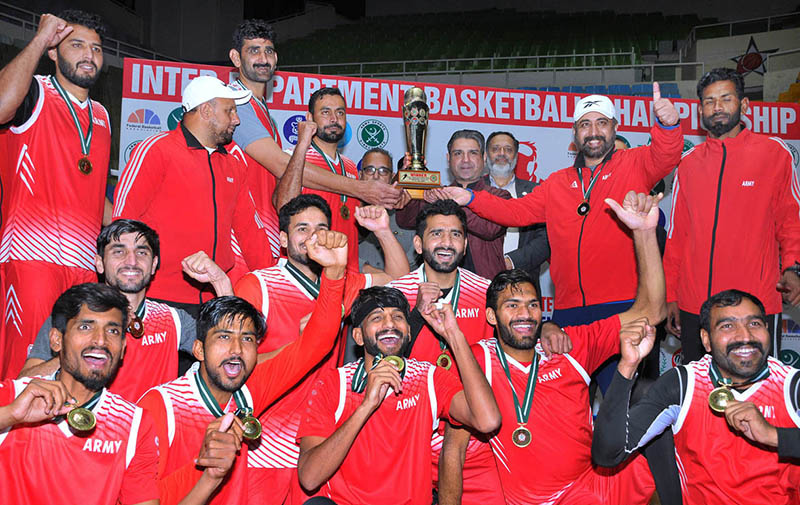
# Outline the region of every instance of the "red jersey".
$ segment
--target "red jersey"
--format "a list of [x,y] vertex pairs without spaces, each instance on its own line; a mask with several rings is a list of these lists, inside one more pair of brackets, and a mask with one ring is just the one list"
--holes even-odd
[[[708,406],[708,395],[715,387],[709,377],[710,354],[685,366],[688,372],[688,382],[685,386],[686,395],[673,426],[677,463],[682,486],[683,501],[687,505],[696,505],[712,503],[781,505],[798,502],[797,490],[800,486],[800,467],[788,461],[779,460],[777,450],[756,445],[728,427],[725,417],[714,413]],[[768,378],[753,385],[743,392],[732,390],[737,400],[754,402],[768,422],[777,427],[800,428],[800,418],[790,405],[794,398],[790,386],[798,370],[769,357],[768,362],[770,373]]]
[[[103,390],[99,401],[92,410],[96,418],[96,427],[86,435],[79,435],[71,429],[64,418],[40,423],[16,425],[0,432],[0,469],[7,480],[0,488],[0,503],[41,503],[134,504],[159,498],[156,483],[156,467],[158,458],[153,420],[142,409],[113,393]],[[5,382],[4,387],[15,390],[14,398],[23,391],[31,379],[23,379]]]
[[[490,338],[493,334],[493,329],[485,319],[486,291],[491,281],[465,269],[458,267],[459,278],[458,301],[454,303],[455,315],[460,328],[470,345],[474,344],[484,338]],[[411,352],[410,357],[425,361],[435,362],[438,357],[442,352],[439,341],[433,334],[426,324],[418,335]],[[415,307],[417,294],[420,283],[424,282],[424,264],[417,269],[391,282],[387,286],[399,289],[407,298],[412,309]],[[455,286],[443,301],[453,303],[452,298]]]
[[[93,167],[92,173],[84,174],[79,170],[78,161],[83,157],[79,134],[67,104],[53,85],[51,76],[36,75],[33,79],[38,87],[38,99],[31,115],[24,124],[0,130],[0,177],[2,181],[2,226],[0,242],[0,262],[35,260],[94,271],[95,243],[102,224],[111,139],[109,114],[99,102],[91,101],[93,131],[88,157]],[[83,132],[89,128],[89,101],[81,103],[72,98],[73,107]]]
[[[357,199],[347,196],[346,202],[342,202],[342,195],[325,191],[311,189],[304,187],[303,194],[315,194],[320,196],[329,204],[332,214],[330,229],[346,234],[350,245],[348,252],[348,271],[359,272],[358,257],[358,232],[354,215],[355,209],[361,202]],[[350,159],[339,153],[336,160],[331,160],[317,152],[314,148],[310,147],[306,154],[306,162],[317,166],[324,170],[330,170],[328,162],[335,168],[337,174],[346,176],[352,179],[358,179],[357,165]],[[343,205],[347,207],[347,219],[343,218],[341,209]]]
[[[489,440],[501,481],[506,503],[510,505],[526,505],[552,503],[575,503],[565,498],[579,492],[577,488],[585,486],[583,474],[591,471],[592,414],[588,387],[590,376],[600,364],[619,351],[620,318],[616,315],[587,325],[563,328],[574,344],[571,353],[546,357],[538,343],[536,349],[539,359],[537,379],[529,418],[526,425],[532,436],[530,444],[522,449],[512,442],[512,432],[519,427],[513,395],[506,375],[497,353],[496,339],[487,339],[472,347],[476,358],[492,388],[503,419],[500,429]],[[523,400],[532,363],[523,364],[506,354],[511,381],[519,401]],[[527,468],[531,461],[544,461],[548,464],[534,475],[527,475],[522,469]],[[599,496],[597,503],[616,503],[608,496]],[[632,496],[628,495],[625,504],[637,503]],[[648,503],[650,495],[642,497],[642,503]],[[483,450],[488,450],[487,444],[481,443]]]
[[[391,392],[358,433],[346,457],[337,471],[320,489],[321,494],[330,498],[340,505],[389,503],[422,505],[431,503],[432,483],[428,465],[430,460],[430,435],[437,428],[440,418],[447,419],[452,399],[463,388],[456,376],[430,363],[409,359],[406,363],[402,394],[396,395]],[[363,400],[365,394],[352,392],[352,378],[360,361],[338,369],[324,371],[312,389],[307,408],[298,432],[298,441],[307,436],[329,437],[351,416]]]

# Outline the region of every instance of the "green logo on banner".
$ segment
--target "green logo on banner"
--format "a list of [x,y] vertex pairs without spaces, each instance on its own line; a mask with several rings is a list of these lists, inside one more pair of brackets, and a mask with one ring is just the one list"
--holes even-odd
[[168,129],[173,131],[177,127],[183,116],[183,111],[182,107],[177,107],[171,111],[167,119]]
[[363,148],[368,150],[374,148],[383,148],[388,142],[388,130],[382,122],[374,119],[370,119],[361,123],[358,129],[357,134],[358,142]]
[[789,366],[796,367],[800,367],[800,354],[793,350],[788,349],[784,349],[780,351],[779,356],[780,361]]
[[684,153],[696,146],[695,145],[694,143],[687,139],[684,139],[683,153]]

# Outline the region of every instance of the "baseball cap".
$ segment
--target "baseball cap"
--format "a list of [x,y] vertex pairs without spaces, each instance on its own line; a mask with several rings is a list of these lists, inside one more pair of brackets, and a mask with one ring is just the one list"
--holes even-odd
[[573,122],[577,122],[581,117],[590,112],[598,112],[609,119],[615,119],[615,107],[608,97],[601,95],[590,95],[580,100],[576,105],[573,118]]
[[185,113],[208,101],[217,98],[229,98],[234,100],[237,106],[248,102],[252,94],[250,90],[237,90],[227,87],[222,81],[215,77],[207,75],[203,75],[192,79],[183,91],[182,100],[182,106]]

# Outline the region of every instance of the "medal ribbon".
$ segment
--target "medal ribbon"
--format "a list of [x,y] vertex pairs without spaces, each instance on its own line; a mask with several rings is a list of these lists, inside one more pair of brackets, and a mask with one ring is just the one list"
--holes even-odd
[[590,170],[591,178],[587,189],[584,186],[584,182],[582,176],[582,168],[578,167],[576,168],[579,180],[580,180],[581,188],[583,196],[585,202],[589,202],[590,195],[593,188],[602,170],[605,165],[607,160],[604,161],[596,172],[595,174],[594,170]]
[[734,384],[731,379],[723,377],[716,364],[712,361],[709,368],[709,375],[711,380],[715,387],[722,387],[737,388],[753,384],[769,377],[770,373],[768,365],[765,363],[762,369],[750,378],[750,380],[740,383]]
[[[278,133],[277,126],[269,111],[268,107],[265,100],[261,98],[257,97],[253,94],[252,97],[256,102],[261,110],[267,117],[272,127],[272,136],[275,141],[278,142]],[[240,81],[242,80],[238,79],[235,84],[239,86],[241,90],[249,89]]]
[[[88,401],[81,405],[73,407],[76,408],[86,408],[87,410],[91,410],[99,403],[101,395],[102,395],[103,389],[95,393]],[[58,380],[61,372],[61,368],[53,375],[53,380]]]
[[538,374],[539,358],[538,353],[536,353],[528,375],[528,379],[522,405],[519,401],[512,382],[509,366],[504,352],[499,342],[500,341],[496,341],[496,349],[498,357],[507,379],[512,393],[515,406],[517,420],[520,425],[526,424],[529,418]]
[[[195,380],[201,398],[208,409],[216,419],[224,415],[223,409],[220,406],[209,390],[207,385],[201,375],[199,369],[195,374]],[[232,394],[237,408],[235,415],[238,417],[241,412],[245,415],[250,415],[254,410],[248,406],[244,393],[239,389]]]
[[320,290],[320,279],[318,278],[316,282],[313,281],[309,278],[289,261],[287,260],[285,264],[286,269],[291,276],[307,291],[311,294],[314,299],[318,298]]
[[[328,167],[334,174],[343,176],[347,177],[343,161],[340,156],[341,170],[340,168],[341,173],[337,172],[336,168],[329,159],[327,155],[317,146],[312,139],[311,146],[323,159],[326,163]],[[341,202],[344,203],[347,201],[347,195],[341,194],[340,197]]]
[[[451,304],[455,315],[457,310],[460,293],[460,269],[457,269],[457,275],[453,286],[451,290],[445,298],[445,302]],[[439,339],[440,349],[443,351],[447,349],[447,345],[443,340]],[[423,282],[427,282],[427,278],[424,266],[423,265],[422,272]]]
[[[352,380],[351,388],[354,393],[362,393],[364,390],[366,385],[367,371],[365,370],[364,359],[360,358]],[[370,369],[370,371],[377,367],[377,366],[383,358],[383,355],[379,353],[374,359],[373,363]],[[406,367],[405,365],[400,373],[401,377],[401,382],[404,377]],[[404,360],[404,366],[406,363],[406,358],[400,358]]]
[[138,307],[135,312],[135,316],[141,320],[143,320],[145,315],[146,303],[145,304],[146,299],[143,299],[139,306]]
[[66,104],[71,115],[79,135],[82,153],[85,157],[89,155],[93,131],[93,116],[91,99],[88,99],[88,110],[89,122],[87,131],[85,135],[82,129],[76,112],[74,106],[65,89],[61,86],[56,77],[51,75],[50,80],[53,85]]

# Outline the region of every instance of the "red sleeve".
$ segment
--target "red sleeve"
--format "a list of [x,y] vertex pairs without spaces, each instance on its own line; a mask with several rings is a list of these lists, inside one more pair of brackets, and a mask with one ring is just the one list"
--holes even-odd
[[570,338],[573,344],[573,350],[568,354],[579,362],[586,372],[590,375],[609,358],[619,352],[619,334],[621,323],[618,315],[614,315],[608,318],[599,320],[587,325],[565,327],[564,330]]
[[296,438],[297,444],[303,437],[312,436],[317,436],[326,438],[332,435],[336,429],[335,413],[338,406],[339,391],[341,387],[338,369],[330,369],[320,374],[308,398],[306,409],[301,419]]
[[661,126],[656,122],[650,130],[652,144],[634,149],[640,149],[646,153],[643,162],[646,177],[645,181],[648,188],[652,188],[659,181],[668,175],[680,163],[684,142],[682,130],[680,123],[670,128]]
[[[781,150],[777,165],[780,175],[777,184],[777,190],[774,204],[775,214],[776,237],[779,242],[782,270],[800,262],[800,184],[792,165],[792,158],[788,151]],[[776,140],[785,149],[784,141]]]
[[[112,218],[125,218],[141,220],[144,214],[150,206],[152,201],[158,193],[165,175],[164,167],[167,164],[157,143],[153,146],[152,137],[139,143],[133,152],[129,161],[123,170],[115,191]],[[166,142],[163,138],[154,142]]]
[[159,498],[157,482],[157,467],[159,455],[159,451],[156,445],[156,432],[153,420],[149,413],[145,411],[142,416],[136,442],[136,452],[124,474],[119,496],[120,505],[136,504]]
[[342,303],[346,277],[335,281],[329,280],[323,272],[320,293],[313,312],[304,331],[297,340],[286,346],[274,357],[257,365],[247,384],[253,396],[254,410],[260,413],[292,386],[298,382],[331,351],[339,333],[342,314]]
[[666,286],[666,302],[677,302],[677,289],[685,245],[686,231],[689,227],[687,207],[680,184],[681,166],[676,170],[673,188],[673,196],[666,245],[663,262]]
[[195,467],[192,461],[168,475],[163,475],[169,455],[170,448],[169,443],[166,412],[162,397],[157,390],[151,389],[139,400],[138,404],[149,413],[152,418],[158,442],[158,457],[157,476],[158,493],[161,505],[169,505],[176,504],[188,494],[200,478],[202,472]]
[[244,299],[254,306],[257,310],[262,311],[263,305],[263,296],[260,283],[257,277],[254,274],[250,273],[241,278],[236,284],[234,288],[234,293],[236,296]]
[[476,191],[473,201],[469,204],[468,208],[479,216],[485,218],[505,227],[522,226],[545,222],[545,202],[549,179],[548,178],[526,195],[520,198],[506,200],[487,191]]
[[[244,257],[250,270],[254,270],[269,267],[275,264],[277,260],[272,255],[268,238],[266,234],[258,228],[256,221],[256,213],[255,206],[246,184],[241,183],[234,212],[233,227],[237,237]],[[244,182],[247,177],[243,175],[239,180]]]
[[13,379],[7,379],[0,382],[0,406],[6,406],[13,402],[16,397],[14,383]]
[[463,386],[456,373],[437,366],[434,370],[433,380],[439,418],[450,420],[458,424],[458,422],[451,419],[450,414],[450,407],[452,400],[455,395],[463,390]]
[[[367,287],[367,277],[369,274],[355,273],[348,273],[345,285],[344,298],[343,304],[345,308],[346,314],[349,314],[353,302],[358,296],[359,292]],[[369,284],[372,285],[372,279],[370,275]]]

